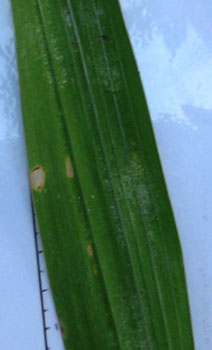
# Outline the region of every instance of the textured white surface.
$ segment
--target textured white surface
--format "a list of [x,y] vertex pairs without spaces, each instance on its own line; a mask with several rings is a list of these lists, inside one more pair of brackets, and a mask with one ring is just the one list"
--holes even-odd
[[212,242],[212,34],[212,3],[208,0],[202,2],[198,0],[187,1],[183,0],[120,0],[141,75],[144,85],[163,166],[182,244],[186,268],[196,347],[196,350],[212,350],[212,256],[211,252]]
[[[13,27],[9,0],[0,0],[0,7],[0,122],[0,251],[0,350],[45,350],[44,337],[37,267],[30,197],[24,138],[22,124],[15,52]],[[51,298],[46,294],[46,305],[50,310],[47,315],[47,324],[53,327],[48,331],[50,336],[49,343],[51,350],[62,350],[62,344],[59,330],[55,328],[56,320]]]

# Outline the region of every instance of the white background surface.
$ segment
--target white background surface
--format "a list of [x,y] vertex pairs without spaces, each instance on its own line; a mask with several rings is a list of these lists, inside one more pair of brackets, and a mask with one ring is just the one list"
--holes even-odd
[[[196,346],[196,350],[212,350],[212,220],[212,56],[212,8],[211,1],[187,0],[121,0],[122,6],[146,92],[162,161],[182,243],[186,267]],[[0,245],[1,249],[0,260],[0,349],[9,350],[44,350],[36,260],[35,252],[25,150],[20,108],[13,34],[9,0],[1,0],[0,23]]]

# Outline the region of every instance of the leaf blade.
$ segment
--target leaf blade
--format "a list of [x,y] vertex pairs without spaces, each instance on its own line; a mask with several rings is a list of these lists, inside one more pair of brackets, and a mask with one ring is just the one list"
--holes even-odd
[[[32,170],[40,163],[45,169],[46,181],[44,189],[38,193],[34,193],[50,278],[57,309],[66,330],[66,344],[71,349],[97,349],[101,346],[107,349],[193,349],[193,345],[181,250],[157,152],[149,115],[137,70],[117,2],[91,1],[85,4],[81,1],[31,0],[26,3],[22,0],[18,3],[13,1],[14,13],[17,35],[20,77],[22,89],[22,102],[30,166]],[[71,162],[74,176],[67,178],[66,165],[67,156]]]

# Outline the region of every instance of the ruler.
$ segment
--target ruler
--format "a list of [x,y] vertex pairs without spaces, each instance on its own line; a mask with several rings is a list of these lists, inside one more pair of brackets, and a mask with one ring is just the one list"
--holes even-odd
[[33,222],[34,230],[34,237],[36,254],[37,264],[38,279],[39,283],[40,297],[40,303],[42,318],[43,330],[44,350],[64,350],[61,332],[58,320],[55,309],[51,291],[46,267],[44,254],[42,244],[40,231],[34,206],[32,201]]

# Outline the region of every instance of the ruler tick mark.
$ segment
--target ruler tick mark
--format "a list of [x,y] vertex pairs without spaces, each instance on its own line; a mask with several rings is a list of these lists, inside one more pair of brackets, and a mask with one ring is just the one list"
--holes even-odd
[[48,291],[48,289],[42,289],[41,292],[44,293]]

